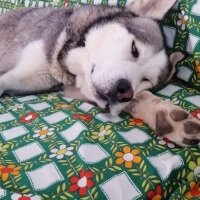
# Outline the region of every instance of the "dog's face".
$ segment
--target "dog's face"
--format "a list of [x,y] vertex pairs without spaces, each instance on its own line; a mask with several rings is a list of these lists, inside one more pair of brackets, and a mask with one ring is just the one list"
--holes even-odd
[[135,3],[128,8],[140,16],[132,17],[130,14],[126,15],[118,16],[112,20],[105,20],[95,24],[84,34],[84,44],[80,47],[78,47],[69,51],[66,62],[70,72],[76,75],[76,82],[77,86],[88,99],[97,103],[100,107],[104,108],[109,107],[112,114],[118,114],[129,102],[133,98],[140,92],[146,89],[152,88],[159,84],[160,80],[165,81],[169,75],[168,61],[163,42],[163,37],[159,27],[156,21],[147,17],[157,18],[158,19],[162,18],[165,13],[173,4],[175,0],[167,2],[164,0],[158,0],[142,1],[135,1],[141,4]]

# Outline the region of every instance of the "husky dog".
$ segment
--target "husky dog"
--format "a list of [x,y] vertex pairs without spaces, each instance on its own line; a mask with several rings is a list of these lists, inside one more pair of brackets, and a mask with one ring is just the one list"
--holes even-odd
[[74,98],[84,98],[94,102],[98,105],[103,108],[109,107],[112,114],[116,114],[126,107],[131,100],[140,92],[147,89],[155,87],[168,80],[170,76],[171,71],[163,40],[162,32],[157,21],[163,18],[166,12],[172,7],[176,0],[137,0],[124,9],[111,6],[85,6],[72,9],[47,7],[49,8],[28,8],[11,11],[0,16],[0,95],[6,92],[11,92],[16,94],[43,91],[47,90],[57,85],[62,84],[66,87],[66,96]]

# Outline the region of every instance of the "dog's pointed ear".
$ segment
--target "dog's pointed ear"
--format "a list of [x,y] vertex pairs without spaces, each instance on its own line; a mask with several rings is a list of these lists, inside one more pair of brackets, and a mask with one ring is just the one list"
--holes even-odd
[[168,134],[172,132],[173,130],[173,128],[169,121],[166,118],[166,112],[162,110],[160,112],[159,110],[156,114],[156,129],[155,131],[158,136],[163,136],[164,134]]
[[176,71],[176,67],[177,63],[184,59],[186,55],[185,55],[181,52],[175,52],[171,54],[169,58],[170,63],[169,66],[171,69],[170,68],[170,73],[168,77],[167,82],[170,80],[171,80],[172,76],[174,75]]
[[134,13],[139,15],[140,16],[144,16],[156,19],[162,19],[169,9],[174,5],[177,0],[136,0],[128,6],[128,9]]
[[179,62],[184,59],[186,55],[183,53],[178,51],[173,53],[172,53],[169,58],[170,59],[170,63],[174,66]]

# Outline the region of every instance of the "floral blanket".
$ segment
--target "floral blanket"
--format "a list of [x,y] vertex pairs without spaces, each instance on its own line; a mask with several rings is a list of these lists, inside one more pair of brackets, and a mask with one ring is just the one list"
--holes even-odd
[[[164,138],[158,137],[141,120],[132,118],[124,113],[114,119],[100,109],[85,102],[69,99],[57,94],[43,94],[22,97],[0,98],[0,199],[7,200],[71,200],[133,200],[137,199],[162,200],[200,199],[200,146],[189,148],[181,148]],[[199,34],[200,28],[199,19],[200,0],[178,0],[163,23],[163,31],[166,37],[166,44],[170,51],[183,51],[188,53],[186,59],[178,65],[177,78],[184,80],[185,85],[172,83],[156,93],[167,100],[170,100],[192,113],[200,121],[200,91],[188,87],[200,88],[200,45]],[[36,7],[72,5],[77,3],[82,4],[88,3],[117,4],[122,7],[134,0],[101,0],[97,1],[87,0],[0,0],[0,13],[21,7]]]
[[[121,200],[144,199],[158,200],[165,199],[175,200],[180,199],[197,199],[200,195],[200,146],[195,146],[191,148],[182,148],[163,138],[157,136],[141,120],[132,118],[124,113],[117,117],[113,118],[99,108],[85,102],[69,99],[57,94],[43,94],[12,98],[6,97],[0,99],[0,199],[11,200],[70,199],[92,200],[97,199]],[[191,112],[195,116],[200,119],[200,92],[186,87],[180,84],[170,84],[161,90],[157,94],[180,105]]]

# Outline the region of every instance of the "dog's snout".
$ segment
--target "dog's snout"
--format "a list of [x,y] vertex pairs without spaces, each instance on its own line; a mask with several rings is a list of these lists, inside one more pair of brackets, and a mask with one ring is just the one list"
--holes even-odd
[[123,103],[131,101],[133,97],[134,93],[131,85],[129,81],[125,79],[120,79],[114,84],[113,85],[110,89],[98,89],[100,88],[96,87],[97,90],[96,91],[98,95],[101,99],[109,102],[110,103],[114,103],[118,102],[119,103]]
[[134,93],[132,88],[130,82],[125,79],[120,79],[122,80],[119,80],[117,85],[116,86],[115,92],[114,96],[115,96],[117,101],[121,103],[130,101],[133,97],[133,95]]

